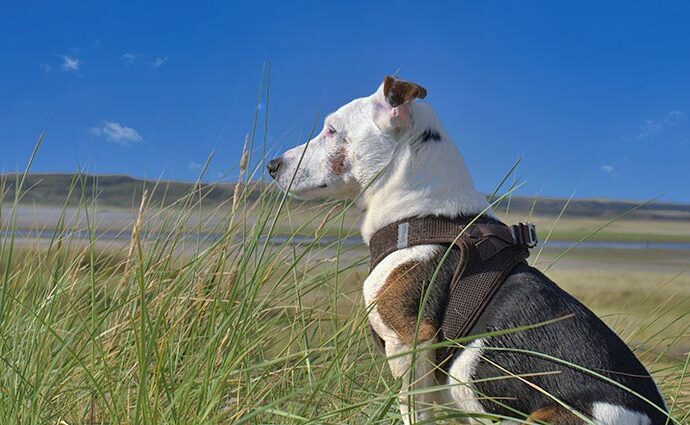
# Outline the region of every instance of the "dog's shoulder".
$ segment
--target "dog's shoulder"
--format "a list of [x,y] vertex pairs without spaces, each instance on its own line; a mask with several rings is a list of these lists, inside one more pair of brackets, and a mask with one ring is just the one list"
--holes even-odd
[[[456,248],[449,251],[445,248],[437,245],[421,245],[395,251],[376,266],[365,282],[364,289],[366,302],[375,313],[377,319],[386,327],[394,331],[398,339],[406,343],[411,343],[415,338],[421,342],[431,340],[436,336],[442,320],[447,300],[448,287],[460,257]],[[421,324],[417,324],[420,314],[421,299],[425,300],[421,316]]]

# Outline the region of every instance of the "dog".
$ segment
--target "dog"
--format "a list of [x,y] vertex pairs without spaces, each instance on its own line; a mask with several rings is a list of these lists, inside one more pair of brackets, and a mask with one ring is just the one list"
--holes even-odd
[[[671,424],[664,401],[649,373],[623,341],[592,312],[534,268],[524,263],[513,269],[481,315],[486,332],[456,350],[444,374],[439,374],[433,347],[438,341],[438,330],[458,254],[452,251],[442,263],[447,247],[432,244],[401,248],[389,254],[372,269],[362,285],[370,323],[376,335],[383,340],[392,376],[401,379],[400,410],[404,424],[434,422],[434,403],[472,414],[471,423],[521,423],[627,425]],[[388,76],[372,95],[353,100],[326,117],[322,131],[308,142],[289,150],[267,163],[268,172],[280,188],[301,199],[329,198],[353,200],[362,212],[361,233],[367,245],[377,230],[401,220],[417,217],[495,217],[485,196],[476,189],[463,158],[431,107],[420,100],[428,94],[420,85]],[[420,315],[421,300],[435,274],[434,290],[429,292]],[[518,332],[508,330],[527,326]],[[546,322],[543,326],[528,326]]]

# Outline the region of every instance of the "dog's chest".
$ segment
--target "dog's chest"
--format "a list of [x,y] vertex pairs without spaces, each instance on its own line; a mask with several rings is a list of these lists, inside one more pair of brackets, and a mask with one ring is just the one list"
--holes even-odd
[[386,284],[390,276],[400,265],[414,261],[419,262],[428,261],[433,258],[437,250],[436,245],[422,245],[398,250],[390,254],[384,259],[374,268],[366,279],[363,286],[363,292],[370,323],[377,334],[385,341],[393,341],[397,342],[400,338],[398,333],[393,328],[391,324],[383,319],[379,310],[379,303],[382,299],[397,296],[391,293],[386,293]]
[[[379,307],[389,301],[390,297],[397,295],[388,293],[391,278],[402,265],[413,262],[430,264],[429,269],[434,270],[439,254],[444,251],[437,245],[421,245],[396,251],[389,255],[377,265],[364,282],[363,291],[370,323],[376,334],[387,343],[397,347],[404,342],[400,332]],[[451,388],[438,394],[441,399],[450,401],[458,407],[469,412],[484,413],[484,409],[477,399],[472,385],[468,384],[472,380],[481,352],[481,341],[471,344],[471,349],[465,350],[453,363],[450,367],[453,374],[458,375],[448,383],[453,383]],[[415,313],[410,318],[413,329],[417,318]]]

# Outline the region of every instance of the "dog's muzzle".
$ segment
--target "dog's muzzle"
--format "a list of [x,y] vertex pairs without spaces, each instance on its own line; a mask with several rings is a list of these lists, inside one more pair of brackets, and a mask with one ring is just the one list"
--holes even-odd
[[277,159],[272,159],[267,165],[267,169],[270,176],[274,179],[275,179],[280,168],[283,162],[282,158],[275,158]]

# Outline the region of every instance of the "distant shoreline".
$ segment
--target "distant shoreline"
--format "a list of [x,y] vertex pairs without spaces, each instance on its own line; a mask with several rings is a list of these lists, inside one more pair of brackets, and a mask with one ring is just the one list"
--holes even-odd
[[[604,240],[587,240],[583,241],[553,238],[541,244],[546,248],[569,248],[575,246],[582,248],[622,249],[647,250],[690,250],[690,241],[626,241]],[[18,239],[43,240],[58,238],[67,238],[71,240],[87,240],[92,237],[100,242],[127,241],[131,238],[130,232],[126,230],[114,231],[106,231],[66,230],[58,233],[54,230],[18,229],[0,231],[0,238],[8,238],[13,236]],[[330,235],[325,235],[318,238],[311,236],[287,236],[276,234],[270,238],[270,243],[281,244],[290,243],[307,245],[311,244],[328,245],[340,243],[351,246],[364,245],[360,236],[348,236],[341,238]],[[205,243],[213,243],[223,238],[224,234],[212,232],[189,232],[182,234],[176,234],[168,232],[147,232],[142,234],[142,241],[153,241],[176,237],[188,241],[197,241]],[[262,242],[267,240],[265,236],[259,238]],[[241,237],[237,237],[238,242]]]

